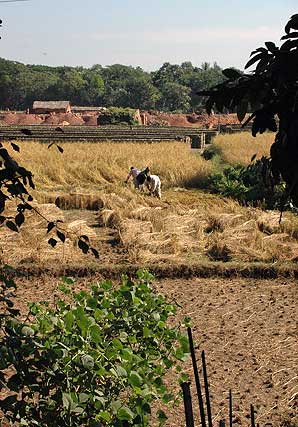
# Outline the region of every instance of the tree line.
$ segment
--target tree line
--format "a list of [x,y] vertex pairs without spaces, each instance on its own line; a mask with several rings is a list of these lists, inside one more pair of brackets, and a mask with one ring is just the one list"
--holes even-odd
[[55,67],[40,65],[26,65],[21,63],[0,58],[0,109],[24,110],[31,107],[34,100],[69,100],[72,105],[91,106],[106,106],[127,107],[145,109],[155,109],[164,111],[187,112],[199,111],[203,108],[204,100],[197,95],[198,91],[206,90],[224,80],[221,67],[215,63],[214,64],[204,63],[199,67],[194,66],[191,62],[184,62],[180,65],[165,62],[157,71],[147,72],[140,67],[135,67],[116,64],[104,67],[97,64],[90,68],[61,66]]

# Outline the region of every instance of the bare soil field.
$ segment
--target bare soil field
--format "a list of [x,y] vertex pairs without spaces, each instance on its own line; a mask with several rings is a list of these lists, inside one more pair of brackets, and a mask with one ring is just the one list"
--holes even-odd
[[[216,278],[210,279],[194,278],[189,280],[160,280],[153,285],[157,291],[179,304],[178,316],[172,321],[176,322],[185,316],[191,316],[194,339],[198,358],[201,351],[205,349],[209,378],[214,426],[220,418],[228,418],[228,392],[231,387],[234,397],[234,425],[250,426],[249,413],[250,403],[254,404],[257,413],[256,420],[261,427],[298,426],[298,385],[297,302],[298,290],[296,281],[280,279],[274,281],[251,279],[226,279]],[[25,314],[27,302],[46,300],[53,302],[57,293],[57,286],[59,279],[47,276],[40,276],[39,278],[19,279],[16,304]],[[183,405],[165,408],[169,418],[166,425],[170,427],[185,427]],[[196,415],[198,411],[190,359],[185,365],[185,372],[189,373],[191,379],[193,392],[193,401]],[[102,279],[99,275],[77,280],[77,288],[84,287],[93,282]],[[171,372],[167,380],[173,391],[177,392],[177,374]]]

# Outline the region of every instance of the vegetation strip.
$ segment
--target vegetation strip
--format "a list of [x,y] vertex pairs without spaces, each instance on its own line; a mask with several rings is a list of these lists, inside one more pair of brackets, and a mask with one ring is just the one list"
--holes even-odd
[[[110,266],[104,266],[92,265],[84,267],[80,266],[73,266],[65,268],[47,268],[35,266],[31,266],[13,269],[12,274],[13,277],[39,277],[44,275],[48,275],[56,277],[66,276],[77,277],[90,277],[96,275],[111,279],[117,278],[124,273],[130,276],[134,276],[138,270],[145,269],[151,272],[157,278],[186,278],[199,277],[203,278],[216,277],[232,278],[234,277],[264,279],[291,278],[298,278],[298,266],[293,264],[283,265],[271,265],[259,263],[235,264],[237,263],[214,263],[190,265],[183,264],[171,265],[156,265],[152,264],[140,265],[129,265],[121,264]],[[1,267],[0,274],[4,271]]]

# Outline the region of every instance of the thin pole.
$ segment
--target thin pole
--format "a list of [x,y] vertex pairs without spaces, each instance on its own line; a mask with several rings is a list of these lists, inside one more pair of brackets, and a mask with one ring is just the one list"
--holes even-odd
[[253,405],[251,403],[250,407],[251,419],[251,427],[255,427],[255,413]]
[[202,363],[204,379],[205,393],[206,399],[207,413],[208,419],[208,423],[209,427],[212,427],[212,418],[211,407],[208,382],[207,370],[206,366],[205,353],[203,349],[202,354]]
[[194,427],[193,411],[192,406],[192,402],[190,388],[190,384],[189,382],[185,382],[181,384],[181,385],[183,393],[184,407],[185,411],[186,427]]
[[230,388],[229,393],[229,419],[230,427],[233,427],[233,414],[232,397],[232,392]]
[[201,388],[198,369],[196,359],[193,341],[191,328],[189,326],[187,329],[189,342],[190,350],[192,361],[193,368],[196,386],[198,399],[200,415],[202,427],[207,427],[206,422],[204,407]]

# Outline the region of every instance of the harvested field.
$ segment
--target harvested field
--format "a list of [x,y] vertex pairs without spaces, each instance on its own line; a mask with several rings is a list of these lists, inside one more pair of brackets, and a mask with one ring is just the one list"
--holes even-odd
[[[81,262],[94,264],[91,256],[87,258],[75,248],[76,235],[70,233],[69,226],[73,221],[83,220],[85,229],[78,234],[90,234],[92,245],[98,249],[101,255],[100,264],[116,265],[120,263],[159,266],[195,265],[209,262],[264,263],[270,266],[273,262],[281,266],[285,262],[296,266],[298,258],[298,220],[293,215],[286,213],[279,225],[279,213],[272,211],[265,212],[255,208],[244,208],[234,201],[225,199],[198,191],[178,188],[165,191],[161,201],[148,195],[136,194],[132,189],[111,187],[110,191],[104,190],[88,194],[75,193],[71,195],[61,194],[57,197],[43,194],[47,203],[36,205],[36,209],[50,220],[63,218],[65,222],[59,228],[67,233],[66,244],[58,243],[54,250],[47,243],[47,239],[55,236],[55,231],[46,234],[46,222],[33,212],[28,213],[28,220],[18,234],[6,228],[1,227],[0,242],[2,249],[2,262],[23,266],[35,260],[41,268],[48,264],[63,268]],[[54,204],[55,201],[63,211]]]
[[[60,208],[59,214],[65,216],[65,223],[61,228],[68,234],[68,222],[82,220],[92,229],[92,243],[101,253],[101,263],[118,264],[192,265],[209,262],[259,262],[268,264],[290,262],[296,265],[298,258],[298,219],[293,215],[285,214],[280,225],[278,212],[265,212],[259,209],[242,207],[235,201],[218,197],[190,187],[203,187],[214,166],[191,151],[187,145],[178,143],[152,145],[148,144],[84,144],[76,143],[71,145],[63,144],[64,154],[59,153],[53,146],[49,151],[45,145],[35,143],[26,143],[26,148],[15,154],[15,159],[33,171],[37,188],[34,193],[37,203],[42,209]],[[84,259],[81,254],[75,255],[75,236],[69,238],[64,246],[60,243],[54,251],[47,244],[47,235],[42,222],[33,215],[19,235],[7,229],[0,233],[0,241],[3,247],[2,261],[16,265],[34,258],[42,266],[57,259],[62,266]],[[161,177],[163,197],[161,201],[148,195],[136,192],[131,185],[125,186],[124,181],[131,165],[149,165],[152,171]],[[239,152],[230,149],[228,135],[214,144],[222,145],[225,156],[232,152],[242,159],[242,134]],[[267,138],[263,142],[257,140],[257,145],[265,150]],[[31,240],[29,231],[33,226],[38,230]]]

